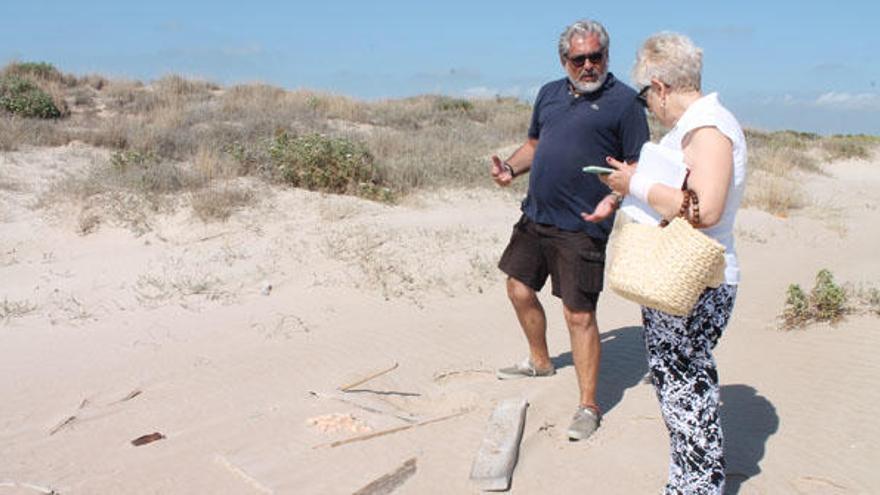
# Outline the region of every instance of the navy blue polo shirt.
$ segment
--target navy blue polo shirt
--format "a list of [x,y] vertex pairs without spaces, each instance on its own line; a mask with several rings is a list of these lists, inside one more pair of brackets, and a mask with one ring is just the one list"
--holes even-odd
[[637,160],[642,145],[650,137],[644,108],[638,100],[636,92],[609,73],[603,86],[595,92],[576,96],[570,91],[567,78],[548,83],[541,88],[535,101],[528,137],[539,140],[530,171],[528,193],[522,204],[522,212],[536,223],[549,224],[568,231],[581,231],[596,239],[606,240],[613,224],[613,217],[599,223],[585,222],[580,216],[581,212],[591,213],[595,207],[610,191],[595,175],[582,172],[583,167],[589,165],[607,166],[605,156],[628,161]]

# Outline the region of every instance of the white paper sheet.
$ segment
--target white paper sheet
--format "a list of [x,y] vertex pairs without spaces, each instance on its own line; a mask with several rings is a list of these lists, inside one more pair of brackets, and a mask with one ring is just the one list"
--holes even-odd
[[[647,175],[652,181],[673,187],[680,188],[684,181],[686,174],[686,167],[683,152],[661,146],[647,141],[641,149],[637,169],[638,173]],[[632,195],[627,195],[621,206],[621,211],[625,213],[634,221],[644,224],[657,225],[661,219],[660,215],[646,203],[639,200]]]

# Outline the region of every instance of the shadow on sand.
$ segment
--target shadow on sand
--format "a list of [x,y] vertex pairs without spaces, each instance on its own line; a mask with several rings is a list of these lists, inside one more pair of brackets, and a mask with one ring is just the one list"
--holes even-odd
[[753,387],[742,384],[722,386],[721,391],[722,404],[721,409],[722,424],[725,440],[725,455],[727,463],[727,477],[725,493],[734,495],[738,493],[743,482],[761,472],[759,464],[764,455],[766,442],[777,430],[779,425],[779,418],[773,405],[768,399],[760,395]]
[[[597,401],[602,411],[606,413],[615,407],[620,401],[625,390],[638,384],[647,372],[647,366],[642,335],[642,328],[638,326],[629,326],[601,333],[602,351],[601,364],[597,389]],[[558,369],[573,365],[571,351],[560,354],[552,359],[554,366]]]
[[[778,430],[779,420],[775,408],[769,400],[758,393],[753,387],[742,384],[722,385],[721,392],[722,405],[721,410],[722,424],[725,440],[725,455],[727,463],[727,477],[725,494],[736,495],[745,481],[761,472],[759,464],[764,455],[766,442]],[[602,357],[597,394],[597,400],[602,410],[607,413],[619,403],[626,390],[641,383],[648,372],[641,326],[629,326],[602,333]],[[571,352],[564,352],[551,359],[557,369],[573,365]]]

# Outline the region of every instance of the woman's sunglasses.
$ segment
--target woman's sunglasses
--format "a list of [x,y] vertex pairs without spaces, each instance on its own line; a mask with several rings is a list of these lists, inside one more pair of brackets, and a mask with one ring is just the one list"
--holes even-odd
[[578,67],[583,67],[588,59],[591,64],[597,64],[602,62],[605,56],[604,51],[591,52],[593,53],[584,54],[573,57],[567,57],[567,59],[573,66]]
[[647,94],[650,89],[651,89],[651,85],[645,85],[640,91],[637,96],[637,98],[642,105],[647,106]]

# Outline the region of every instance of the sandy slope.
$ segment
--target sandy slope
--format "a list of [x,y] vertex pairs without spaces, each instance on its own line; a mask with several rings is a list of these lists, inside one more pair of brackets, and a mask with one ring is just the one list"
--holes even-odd
[[[667,440],[651,387],[641,381],[646,371],[636,307],[608,293],[601,300],[600,321],[604,341],[600,399],[606,414],[602,429],[588,442],[570,443],[563,437],[575,402],[575,379],[558,301],[544,297],[550,320],[550,342],[560,373],[542,381],[497,382],[491,370],[521,357],[525,349],[494,264],[517,217],[518,197],[490,190],[424,193],[397,207],[299,191],[259,188],[261,203],[226,222],[205,225],[185,212],[151,217],[142,235],[106,222],[90,235],[76,235],[78,214],[61,208],[33,209],[39,195],[64,173],[82,171],[103,152],[76,146],[0,154],[0,301],[18,311],[0,324],[0,494],[38,493],[41,486],[64,494],[129,493],[350,493],[415,457],[418,470],[397,493],[477,493],[466,478],[493,405],[500,399],[525,395],[531,404],[511,493],[655,493],[665,480]],[[743,211],[737,228],[744,276],[733,321],[717,352],[722,378],[731,493],[874,493],[878,480],[880,426],[875,418],[880,333],[877,317],[852,317],[842,324],[785,333],[774,328],[789,282],[809,287],[818,268],[829,267],[840,281],[878,283],[877,233],[880,168],[877,163],[853,162],[827,165],[826,174],[802,177],[815,206],[783,220],[758,211]],[[357,435],[345,425],[380,431],[458,413],[454,418],[355,443],[330,448],[327,443]],[[339,431],[323,431],[308,420],[332,414],[346,415]],[[345,394],[335,389],[398,363],[398,368]],[[136,448],[129,441],[159,431],[166,439]]]

